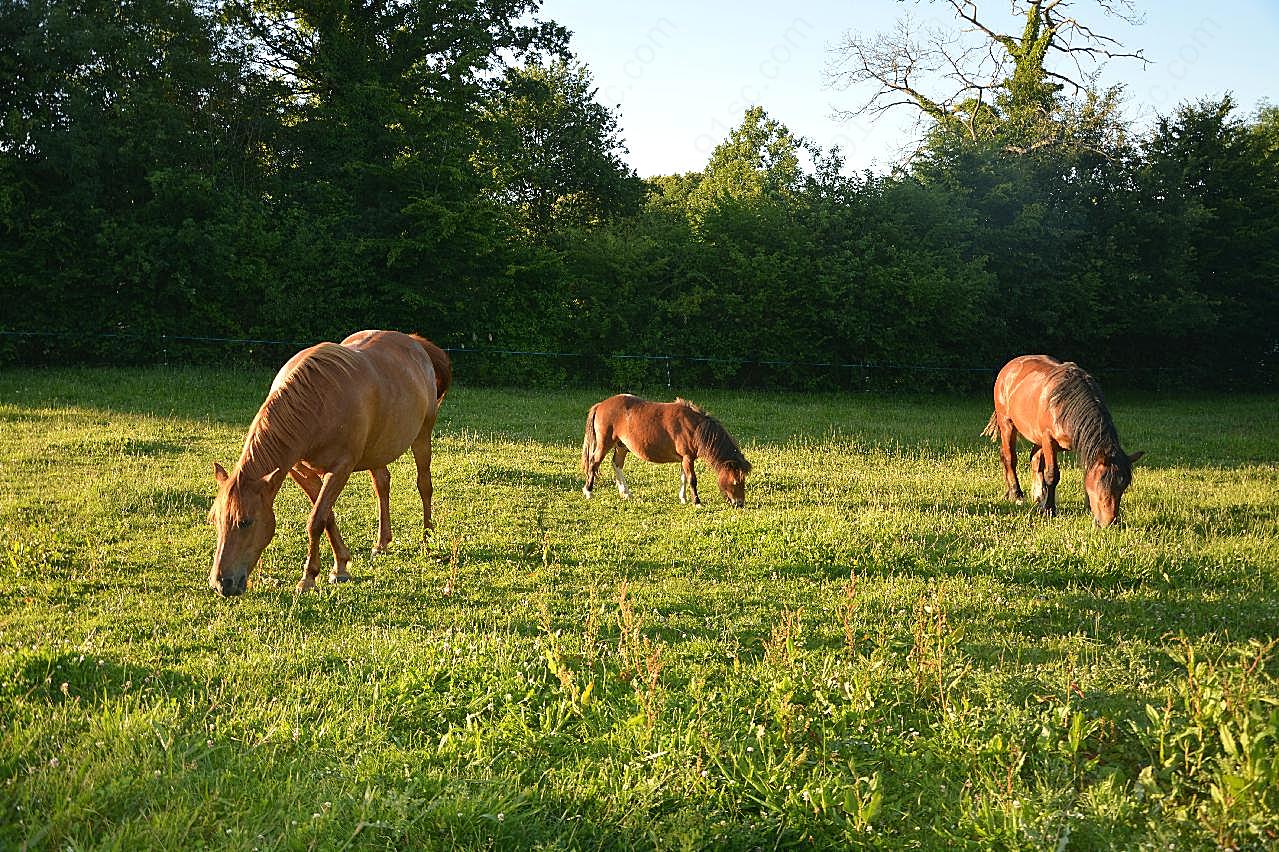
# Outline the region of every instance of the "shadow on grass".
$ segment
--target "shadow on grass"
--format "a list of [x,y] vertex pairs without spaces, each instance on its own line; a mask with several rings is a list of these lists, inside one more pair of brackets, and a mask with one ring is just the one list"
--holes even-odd
[[185,674],[167,669],[156,670],[134,665],[122,664],[109,658],[88,654],[63,653],[55,656],[30,656],[18,663],[12,676],[1,681],[0,695],[8,694],[10,698],[40,701],[53,705],[72,703],[83,705],[100,705],[127,694],[136,694],[142,691],[170,694],[187,694],[208,689],[209,684],[203,681],[198,684]]
[[165,487],[148,490],[134,494],[126,493],[116,506],[119,512],[132,515],[165,516],[185,516],[193,512],[201,515],[208,510],[214,499],[212,487],[186,488]]
[[583,480],[580,474],[552,474],[539,471],[489,465],[481,465],[475,476],[475,482],[485,485],[495,485],[539,488],[554,492],[575,492],[580,490]]
[[1014,634],[1030,636],[1062,636],[1097,632],[1099,641],[1106,642],[1113,638],[1136,639],[1156,643],[1171,635],[1184,636],[1192,641],[1210,636],[1233,641],[1268,640],[1279,633],[1279,596],[1272,594],[1247,594],[1238,592],[1147,589],[1128,593],[1117,599],[1105,593],[1067,593],[1055,596],[1050,604],[1031,614],[992,614],[984,610],[979,616],[985,620],[994,620],[1001,630]]
[[1159,510],[1143,522],[1143,527],[1179,532],[1188,530],[1202,536],[1207,536],[1254,531],[1258,528],[1265,528],[1271,532],[1279,527],[1279,504],[1253,504],[1249,503],[1220,506],[1199,506],[1188,512],[1178,512],[1174,509]]

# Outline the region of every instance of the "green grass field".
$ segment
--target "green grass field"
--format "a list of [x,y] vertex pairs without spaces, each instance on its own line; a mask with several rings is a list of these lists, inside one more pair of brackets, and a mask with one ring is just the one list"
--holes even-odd
[[277,503],[279,529],[243,599],[223,600],[209,591],[211,462],[233,463],[271,374],[196,370],[0,371],[0,848],[733,848],[816,847],[1093,849],[1275,847],[1279,827],[1279,398],[1111,396],[1124,448],[1148,451],[1124,504],[1126,526],[1099,532],[1083,508],[1079,469],[1065,468],[1056,520],[1004,502],[996,447],[978,436],[990,412],[988,398],[832,396],[680,391],[717,413],[755,465],[744,511],[730,509],[704,474],[701,509],[677,503],[678,466],[627,462],[633,501],[619,501],[606,464],[594,500],[583,501],[578,468],[584,411],[606,393],[455,388],[443,405],[434,455],[437,537],[424,547],[410,457],[392,467],[394,541],[387,555],[369,560],[376,513],[368,476],[357,476],[338,503],[356,582],[295,595],[305,548],[305,497],[289,483]]

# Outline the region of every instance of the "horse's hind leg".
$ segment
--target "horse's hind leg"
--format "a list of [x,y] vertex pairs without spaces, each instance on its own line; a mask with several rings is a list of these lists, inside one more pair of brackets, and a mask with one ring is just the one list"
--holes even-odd
[[1016,445],[1018,434],[1010,419],[1004,417],[999,420],[1000,455],[1004,470],[1006,485],[1006,498],[1021,503],[1025,498],[1019,482],[1016,470]]
[[392,538],[389,509],[390,479],[389,470],[385,467],[369,471],[372,477],[374,490],[378,501],[379,514],[378,538],[372,550],[374,555],[384,553]]
[[[334,552],[334,566],[330,575],[331,580],[337,582],[349,579],[348,568],[352,555],[340,534],[334,512],[330,511],[324,527]],[[307,495],[314,509],[322,486],[321,477],[291,469],[290,474],[294,480]],[[312,575],[311,585],[306,585],[307,589],[315,582]],[[304,585],[306,580],[304,575]]]
[[432,500],[433,490],[431,476],[432,432],[433,422],[425,427],[411,447],[417,468],[417,487],[422,502],[423,518],[423,541],[429,541],[435,524],[432,519]]
[[[615,442],[611,433],[606,431],[603,435],[597,433],[594,437],[596,441],[584,452],[585,482],[582,490],[584,495],[588,500],[592,495],[600,465],[607,454],[613,447]],[[617,469],[620,475],[620,468]]]
[[627,483],[623,474],[623,467],[628,451],[625,445],[619,442],[614,449],[612,463],[615,474],[615,483],[620,496],[624,499],[629,499],[631,496]]

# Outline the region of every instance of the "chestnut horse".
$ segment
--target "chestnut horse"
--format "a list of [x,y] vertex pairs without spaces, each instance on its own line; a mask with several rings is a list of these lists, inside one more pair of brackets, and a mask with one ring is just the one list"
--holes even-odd
[[587,415],[581,464],[586,477],[583,494],[590,499],[600,464],[610,449],[614,449],[612,462],[619,494],[624,498],[631,497],[622,471],[628,450],[646,461],[661,463],[682,462],[680,497],[681,503],[686,503],[686,486],[691,491],[693,503],[700,506],[694,462],[700,455],[715,469],[720,489],[730,504],[737,508],[744,506],[745,478],[752,469],[736,442],[719,422],[691,402],[678,398],[672,403],[650,402],[628,394],[619,394],[593,405]]
[[1105,528],[1119,519],[1121,496],[1132,480],[1132,465],[1145,454],[1141,451],[1129,456],[1124,452],[1097,382],[1074,362],[1061,362],[1044,354],[1015,357],[1002,368],[996,380],[993,393],[995,410],[982,434],[999,442],[1007,489],[1006,498],[1020,502],[1023,496],[1016,470],[1016,442],[1019,434],[1035,445],[1031,453],[1032,495],[1044,513],[1050,515],[1056,514],[1056,487],[1059,481],[1058,454],[1064,450],[1073,450],[1084,472],[1085,501],[1097,525]]
[[431,439],[439,404],[451,384],[451,364],[446,352],[423,338],[394,331],[361,331],[336,344],[325,341],[293,355],[275,377],[267,397],[251,424],[240,459],[230,473],[214,462],[218,493],[208,517],[216,529],[217,544],[209,579],[210,586],[225,597],[244,593],[248,574],[275,533],[274,501],[286,475],[292,476],[313,504],[308,526],[309,547],[299,591],[312,588],[319,573],[319,536],[326,531],[335,556],[330,582],[346,581],[351,554],[341,537],[332,508],[353,471],[370,470],[379,506],[379,528],[374,553],[383,551],[391,539],[389,512],[389,464],[411,447],[414,455],[426,537],[431,531]]

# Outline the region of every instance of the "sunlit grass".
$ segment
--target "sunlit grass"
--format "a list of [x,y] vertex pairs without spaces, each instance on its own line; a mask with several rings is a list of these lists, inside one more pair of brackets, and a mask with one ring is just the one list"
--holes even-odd
[[1079,471],[1066,470],[1054,521],[1005,503],[995,447],[977,436],[990,411],[986,398],[826,396],[673,390],[710,408],[740,440],[754,466],[744,511],[731,510],[704,476],[702,509],[678,504],[678,467],[627,462],[633,500],[618,500],[606,465],[594,499],[582,500],[578,468],[584,412],[603,392],[454,389],[444,404],[435,453],[437,538],[423,547],[411,459],[392,467],[394,543],[376,562],[367,556],[376,520],[369,478],[356,476],[338,504],[357,582],[295,596],[305,549],[305,497],[288,485],[277,504],[279,531],[244,599],[220,600],[205,586],[213,535],[203,520],[213,493],[212,461],[233,462],[270,374],[126,370],[0,372],[0,847],[240,848],[525,846],[650,848],[845,844],[1057,848],[1267,846],[1279,841],[1279,667],[1266,645],[1279,634],[1276,398],[1111,396],[1124,447],[1146,450],[1120,529],[1096,531],[1083,508]]

